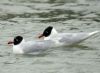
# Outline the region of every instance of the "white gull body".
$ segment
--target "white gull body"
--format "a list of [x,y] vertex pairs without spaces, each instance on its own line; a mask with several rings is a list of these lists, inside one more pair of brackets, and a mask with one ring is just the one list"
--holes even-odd
[[43,41],[45,40],[41,41],[26,41],[23,39],[21,43],[17,45],[13,45],[13,53],[18,54],[26,54],[36,52],[40,52],[52,47],[56,47],[56,45],[53,41],[49,40]]

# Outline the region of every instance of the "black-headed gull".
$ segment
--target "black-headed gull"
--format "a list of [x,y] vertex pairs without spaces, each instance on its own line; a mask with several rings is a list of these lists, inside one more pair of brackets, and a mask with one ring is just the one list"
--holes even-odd
[[13,53],[18,54],[25,54],[35,52],[43,51],[49,48],[57,47],[62,46],[68,46],[82,42],[82,41],[87,39],[95,34],[99,32],[100,31],[96,31],[88,33],[82,33],[84,32],[78,33],[59,33],[51,26],[47,27],[44,31],[43,34],[38,37],[40,38],[44,36],[44,40],[39,40],[29,41],[25,41],[22,36],[16,36],[13,41],[9,41],[8,44],[13,44]]
[[43,51],[49,48],[57,46],[55,45],[57,44],[53,41],[49,40],[44,40],[30,41],[25,41],[22,36],[16,36],[13,41],[9,41],[8,44],[13,44],[13,53],[18,54],[25,54],[35,52]]
[[48,26],[39,37],[40,38],[44,37],[44,40],[50,40],[54,41],[58,43],[62,43],[66,45],[71,45],[72,44],[79,43],[89,38],[99,32],[99,31],[90,32],[86,32],[72,33],[58,33],[54,27],[52,26]]

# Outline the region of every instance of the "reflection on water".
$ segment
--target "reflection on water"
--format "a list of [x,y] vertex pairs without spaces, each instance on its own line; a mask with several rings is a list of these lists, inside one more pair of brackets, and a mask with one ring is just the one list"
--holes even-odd
[[42,32],[43,29],[49,25],[51,25],[55,27],[58,31],[63,32],[88,32],[96,30],[100,30],[100,1],[98,0],[51,0],[0,0],[0,47],[0,72],[3,73],[34,73],[32,72],[37,73],[99,73],[100,71],[100,47],[100,43],[99,38],[100,40],[100,34],[97,34],[97,36],[91,38],[78,45],[73,46],[69,47],[65,47],[53,48],[49,49],[46,51],[40,54],[22,55],[14,55],[12,52],[12,47],[7,45],[7,43],[8,41],[13,39],[14,36],[18,35],[22,35],[27,40],[31,40],[36,39],[37,35]]
[[70,3],[78,1],[76,0],[41,0],[43,1],[39,0],[3,0],[1,1],[8,2],[6,1],[16,2],[25,3],[23,2],[27,3],[30,2],[31,3],[35,3],[33,2],[37,3],[35,2],[42,3],[63,3],[67,2]]

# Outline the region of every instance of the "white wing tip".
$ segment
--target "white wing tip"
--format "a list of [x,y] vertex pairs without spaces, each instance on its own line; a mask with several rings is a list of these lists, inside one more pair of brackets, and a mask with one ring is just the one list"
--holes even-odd
[[93,32],[92,32],[88,35],[93,35],[100,32],[100,31],[95,31]]

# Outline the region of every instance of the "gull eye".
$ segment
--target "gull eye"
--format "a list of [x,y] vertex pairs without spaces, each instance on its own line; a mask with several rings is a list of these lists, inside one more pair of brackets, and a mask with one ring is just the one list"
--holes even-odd
[[48,31],[45,32],[48,33]]
[[18,41],[18,39],[15,40]]

